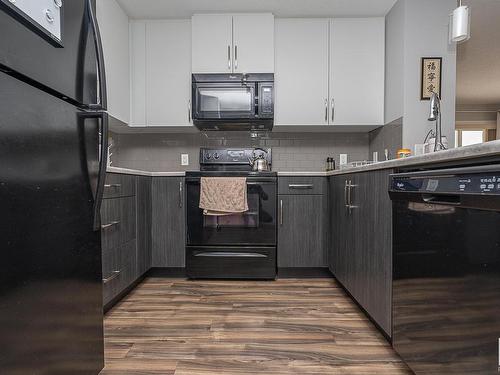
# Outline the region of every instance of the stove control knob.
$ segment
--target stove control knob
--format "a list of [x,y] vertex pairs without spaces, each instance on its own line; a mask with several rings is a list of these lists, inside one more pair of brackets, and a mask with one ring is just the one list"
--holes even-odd
[[211,154],[207,153],[206,155],[206,159],[209,160],[211,159]]
[[213,157],[215,158],[213,159],[217,159],[215,160],[219,159],[220,155],[216,152],[217,153],[214,153]]

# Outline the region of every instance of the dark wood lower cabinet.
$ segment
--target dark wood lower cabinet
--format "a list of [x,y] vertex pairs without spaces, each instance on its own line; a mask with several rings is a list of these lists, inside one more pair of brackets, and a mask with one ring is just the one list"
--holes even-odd
[[391,337],[392,233],[392,207],[388,192],[388,181],[391,170],[381,170],[335,176],[330,177],[330,189],[331,211],[330,223],[331,233],[329,255],[329,268],[335,276],[387,335]]
[[[327,268],[327,243],[328,236],[327,229],[328,199],[326,192],[326,178],[316,177],[306,181],[294,177],[280,178],[279,183],[280,189],[284,194],[279,194],[278,199],[278,268]],[[316,192],[321,192],[326,194],[312,194]],[[298,190],[293,190],[295,186]]]
[[108,174],[106,183],[110,192],[103,200],[101,208],[102,273],[103,283],[103,302],[105,306],[131,285],[150,268],[151,250],[151,177],[127,175]]
[[150,269],[152,260],[152,178],[147,176],[137,176],[137,193],[136,197],[137,217],[137,272],[138,276],[141,276]]
[[174,268],[185,267],[185,204],[184,177],[154,177],[152,183],[152,267],[165,267]]

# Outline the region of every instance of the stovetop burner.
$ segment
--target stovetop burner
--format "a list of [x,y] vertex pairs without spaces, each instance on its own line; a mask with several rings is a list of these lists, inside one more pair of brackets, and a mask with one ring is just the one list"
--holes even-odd
[[269,166],[272,167],[272,156],[270,148],[201,148],[199,161],[200,165],[200,171],[187,172],[186,175],[191,177],[208,176],[224,176],[263,177],[273,177],[277,176],[277,172],[267,171],[257,172],[252,170],[250,163],[251,159],[258,157],[266,159]]

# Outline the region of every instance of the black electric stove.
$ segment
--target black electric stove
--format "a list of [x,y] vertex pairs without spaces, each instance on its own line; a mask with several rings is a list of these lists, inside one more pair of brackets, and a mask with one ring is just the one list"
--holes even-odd
[[[277,173],[270,171],[254,172],[249,161],[254,157],[263,157],[272,166],[271,149],[233,148],[228,149],[202,148],[200,152],[200,171],[186,172],[187,221],[186,271],[189,278],[266,279],[276,278],[277,214]],[[201,177],[246,177],[249,210],[243,213],[220,216],[208,216],[203,214],[203,210],[199,208]]]

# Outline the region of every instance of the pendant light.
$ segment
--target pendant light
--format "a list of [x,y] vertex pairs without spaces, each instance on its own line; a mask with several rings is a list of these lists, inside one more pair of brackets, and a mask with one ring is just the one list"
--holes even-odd
[[450,14],[449,33],[449,39],[450,43],[455,43],[467,41],[470,37],[470,28],[471,14],[470,7],[462,4],[462,0],[458,0],[458,7]]

